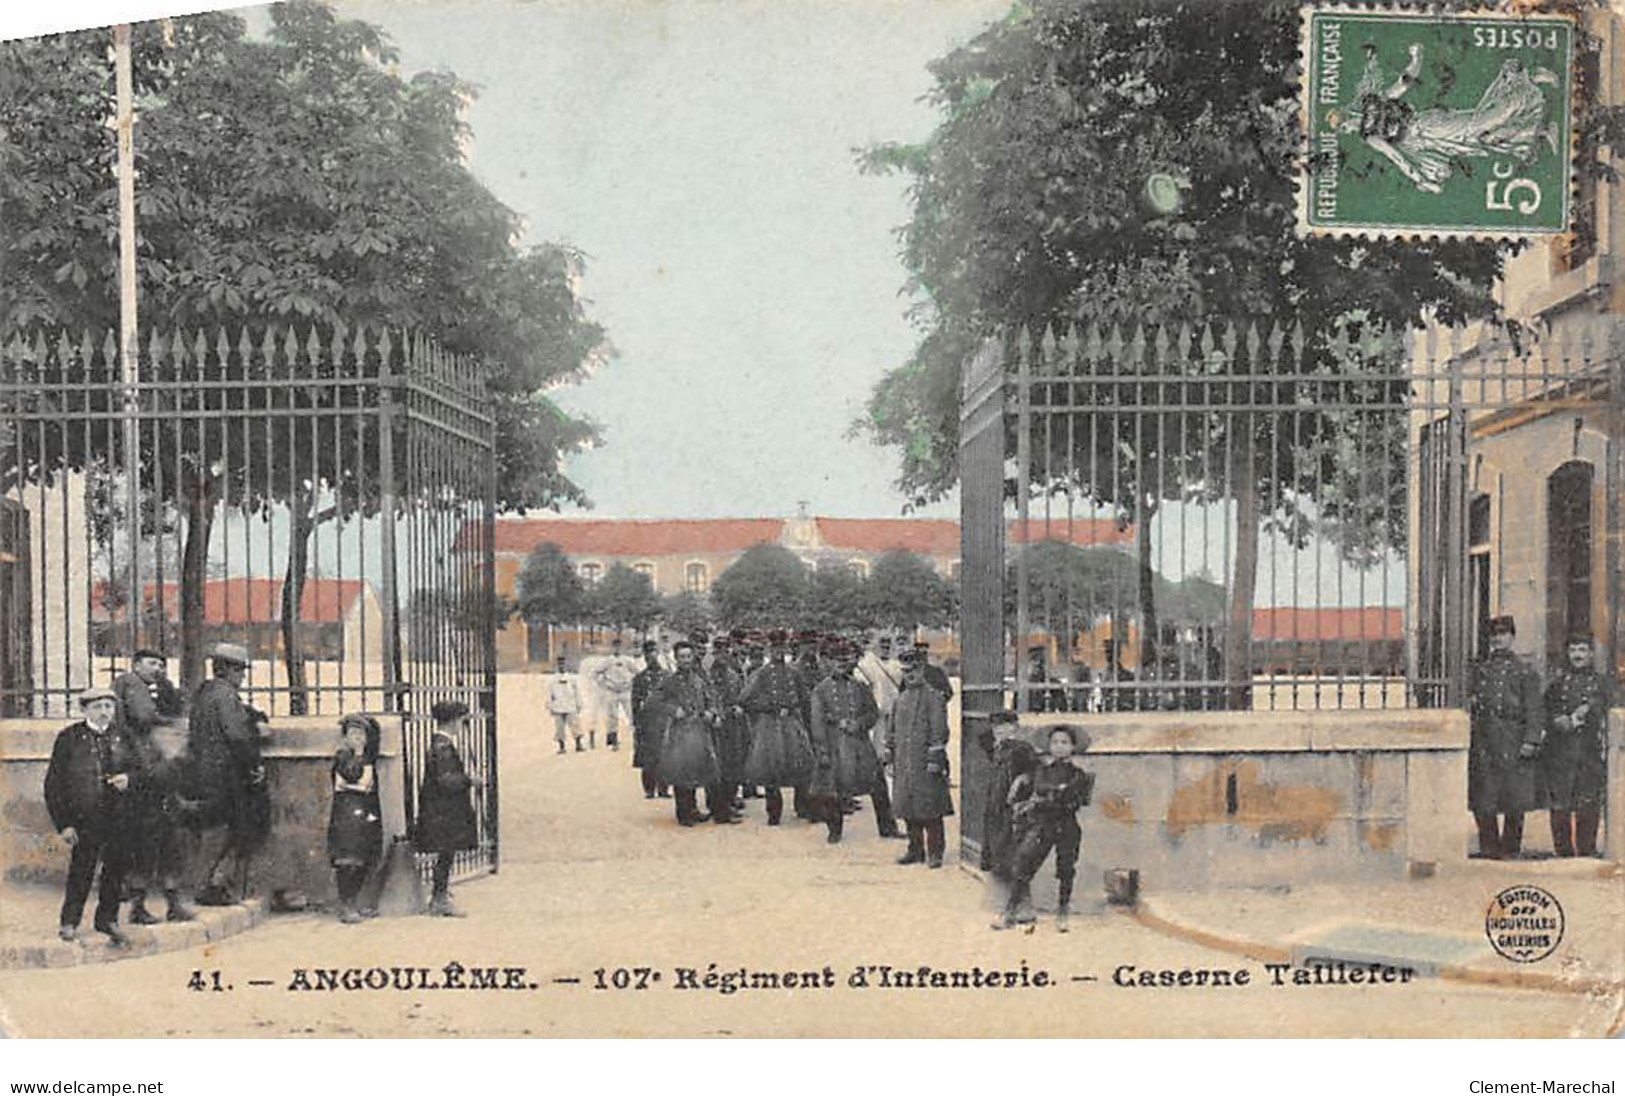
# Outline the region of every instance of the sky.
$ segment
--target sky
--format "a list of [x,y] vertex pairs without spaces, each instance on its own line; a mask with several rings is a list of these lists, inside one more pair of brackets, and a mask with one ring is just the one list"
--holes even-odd
[[[568,470],[605,517],[786,516],[803,500],[814,513],[849,516],[899,515],[906,499],[894,489],[897,453],[847,435],[873,383],[914,346],[895,231],[909,219],[904,179],[861,174],[853,150],[880,140],[921,140],[934,125],[927,64],[1004,12],[1009,0],[782,0],[722,3],[687,0],[339,0],[340,13],[383,26],[400,49],[402,73],[447,68],[481,88],[469,114],[472,168],[499,198],[526,217],[530,241],[568,241],[588,257],[581,292],[615,348],[616,358],[584,382],[550,393],[565,407],[602,424],[605,444],[570,461]],[[954,517],[952,499],[929,512]]]

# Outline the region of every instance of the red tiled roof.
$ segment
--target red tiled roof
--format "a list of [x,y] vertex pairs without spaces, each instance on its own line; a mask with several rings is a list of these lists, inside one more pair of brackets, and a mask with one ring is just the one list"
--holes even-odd
[[1403,609],[1393,607],[1333,608],[1278,607],[1254,610],[1253,637],[1257,641],[1328,640],[1398,640],[1404,636]]
[[[568,555],[635,556],[661,556],[697,552],[743,551],[760,543],[779,541],[785,523],[779,519],[634,520],[554,518],[550,519],[499,519],[496,523],[495,550],[500,553],[526,554],[541,543],[554,543]],[[459,536],[459,545],[466,543],[465,536]]]
[[[1111,520],[1089,519],[1075,519],[1070,524],[1072,545],[1083,547],[1133,544],[1135,535],[1134,525],[1122,526]],[[1013,521],[1008,525],[1007,542],[1011,544],[1056,542],[1067,543],[1069,525],[1065,520],[1052,518],[1047,527],[1041,518],[1029,519],[1029,536],[1023,539],[1020,521]]]
[[814,519],[821,540],[831,549],[859,551],[883,551],[902,550],[929,555],[957,555],[959,551],[959,526],[956,521],[935,519],[844,519],[819,517]]
[[[204,616],[206,624],[238,624],[275,622],[281,619],[282,579],[240,578],[208,581],[204,588]],[[301,622],[316,624],[343,622],[366,585],[362,580],[311,578],[306,581],[300,598]],[[111,610],[104,604],[103,587],[98,586],[92,596],[92,615],[96,620],[124,620],[125,615],[122,607]],[[161,592],[166,618],[177,621],[181,613],[178,583],[163,583]],[[160,598],[159,584],[147,584],[145,591],[146,605],[156,605]]]

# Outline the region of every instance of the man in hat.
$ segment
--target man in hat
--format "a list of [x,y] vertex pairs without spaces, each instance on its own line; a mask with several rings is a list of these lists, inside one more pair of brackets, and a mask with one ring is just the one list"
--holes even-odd
[[57,733],[44,782],[44,798],[51,822],[71,850],[65,893],[59,916],[59,937],[66,941],[74,940],[99,864],[101,872],[93,926],[119,948],[128,942],[118,925],[131,788],[136,768],[135,756],[122,729],[116,724],[117,700],[111,689],[91,688],[78,697],[83,718]]
[[1548,686],[1543,701],[1548,720],[1547,733],[1540,755],[1540,766],[1547,794],[1554,851],[1558,857],[1595,856],[1602,808],[1606,801],[1608,712],[1621,703],[1617,683],[1595,669],[1592,636],[1578,633],[1568,638],[1565,651],[1567,665]]
[[810,733],[815,759],[815,772],[809,788],[828,828],[828,842],[833,845],[842,839],[844,826],[841,798],[870,795],[881,837],[902,838],[895,823],[880,764],[869,735],[879,716],[870,690],[853,676],[859,656],[854,645],[839,647],[834,670],[814,691],[810,706],[812,717]]
[[467,731],[470,715],[467,705],[455,700],[439,700],[432,705],[431,714],[435,724],[418,794],[413,837],[417,851],[436,856],[432,872],[432,893],[427,912],[430,916],[459,917],[464,915],[452,904],[449,889],[450,876],[457,852],[478,847],[479,839],[477,818],[472,798],[472,789],[482,782],[466,769],[456,743]]
[[611,750],[619,751],[621,727],[631,724],[631,694],[632,684],[637,672],[635,665],[622,653],[622,641],[617,637],[611,641],[611,655],[595,669],[592,676],[602,698],[606,731],[606,744]]
[[954,813],[948,783],[948,731],[945,700],[925,682],[923,656],[912,650],[905,652],[903,664],[903,690],[886,717],[883,759],[893,769],[893,803],[896,813],[907,825],[909,847],[899,864],[927,863],[930,868],[941,868],[945,851],[945,817]]
[[[576,752],[583,752],[582,737],[579,715],[582,705],[579,691],[575,679],[568,674],[566,658],[559,656],[556,661],[554,673],[550,679],[548,687],[548,710],[555,720],[555,738],[558,754],[565,754],[567,738],[573,737]],[[596,747],[595,734],[591,746]]]
[[800,718],[804,706],[799,681],[789,663],[788,634],[781,630],[768,634],[769,660],[748,678],[738,700],[750,719],[750,747],[745,770],[745,780],[764,789],[768,826],[780,826],[783,809],[782,787],[800,788],[805,785],[812,769],[812,754],[805,725]]
[[128,917],[132,924],[150,925],[159,919],[147,910],[146,903],[154,884],[161,885],[167,904],[166,919],[173,922],[193,920],[193,915],[180,898],[179,887],[185,874],[189,833],[181,818],[189,789],[182,741],[164,742],[181,734],[183,707],[180,691],[166,678],[166,656],[152,648],[137,650],[130,669],[116,677],[113,688],[119,706],[118,722],[128,737],[137,762],[137,786],[130,795],[131,821],[127,867],[132,902]]
[[[697,651],[688,641],[680,641],[672,649],[679,668],[661,683],[660,698],[668,714],[660,757],[660,778],[674,789],[676,820],[685,828],[720,816],[723,825],[738,821],[732,810],[732,796],[722,794],[722,775],[713,737],[721,718],[715,693],[699,664]],[[706,788],[708,813],[701,813],[697,807],[697,791]]]
[[669,797],[670,789],[659,779],[660,746],[664,728],[664,709],[659,699],[662,684],[668,673],[660,663],[658,645],[650,639],[642,645],[646,667],[634,677],[631,692],[631,706],[633,726],[633,766],[640,770],[641,784],[646,798]]
[[[744,769],[749,747],[749,730],[745,712],[739,701],[744,685],[744,677],[735,658],[731,637],[719,635],[713,642],[714,655],[707,676],[716,695],[719,719],[715,734],[715,742],[721,774],[721,784],[717,792],[717,797],[728,805],[728,815],[735,818],[743,808]],[[719,820],[713,810],[713,821]]]
[[1489,652],[1472,669],[1469,695],[1471,723],[1468,781],[1469,806],[1479,831],[1479,857],[1490,859],[1515,859],[1521,848],[1524,813],[1535,808],[1536,757],[1543,737],[1543,712],[1538,678],[1534,671],[1511,649],[1516,627],[1510,615],[1493,618],[1488,624]]
[[[813,691],[827,676],[828,672],[820,658],[820,636],[815,631],[805,630],[794,635],[794,658],[791,665],[802,701],[800,716],[802,725],[811,733],[811,699]],[[793,788],[792,809],[796,817],[805,820],[816,820],[816,813],[808,787],[804,784]]]
[[[212,651],[213,677],[199,686],[191,706],[189,746],[202,799],[200,819],[203,825],[225,826],[228,833],[208,871],[198,900],[208,905],[225,905],[246,895],[249,860],[268,834],[270,821],[269,798],[260,740],[269,730],[266,717],[240,699],[249,661],[248,651],[238,644],[220,643]],[[227,884],[230,874],[235,876],[237,894],[234,900]],[[232,861],[233,872],[225,871],[228,860]]]

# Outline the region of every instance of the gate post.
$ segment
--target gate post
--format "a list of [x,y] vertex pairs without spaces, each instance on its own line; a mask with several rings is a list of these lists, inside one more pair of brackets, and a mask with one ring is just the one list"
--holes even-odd
[[401,701],[401,643],[397,580],[398,557],[396,535],[397,490],[394,436],[398,410],[396,404],[398,380],[392,369],[390,342],[386,339],[379,344],[379,407],[378,411],[380,471],[380,547],[382,558],[380,578],[383,625],[383,668],[386,712],[404,711]]

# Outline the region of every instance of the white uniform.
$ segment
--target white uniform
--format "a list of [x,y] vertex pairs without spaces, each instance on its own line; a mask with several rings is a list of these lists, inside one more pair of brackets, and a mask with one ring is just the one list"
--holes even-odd
[[579,730],[574,727],[581,708],[581,699],[575,679],[568,675],[553,675],[548,688],[548,710],[555,718],[555,739],[561,750],[572,733],[579,735]]
[[631,689],[638,667],[626,656],[612,656],[600,664],[593,672],[592,679],[599,690],[600,708],[608,736],[607,740],[610,745],[617,745],[622,726],[631,727]]

